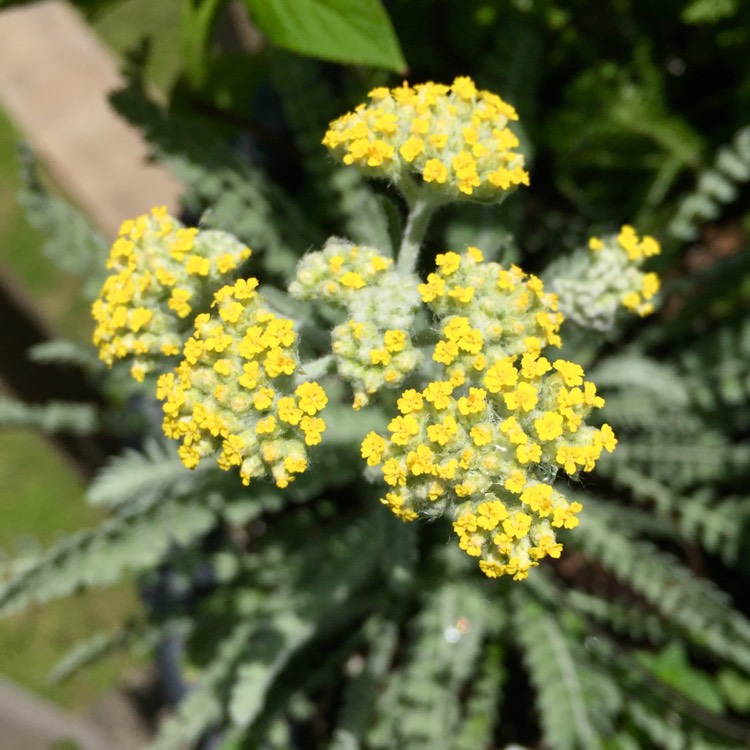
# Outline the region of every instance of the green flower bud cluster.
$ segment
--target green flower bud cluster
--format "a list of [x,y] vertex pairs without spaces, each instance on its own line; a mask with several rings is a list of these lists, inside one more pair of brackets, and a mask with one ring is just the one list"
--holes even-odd
[[593,469],[603,450],[612,451],[617,440],[608,424],[597,430],[583,422],[591,411],[604,405],[579,365],[560,359],[551,361],[540,354],[544,345],[561,345],[558,330],[563,318],[556,310],[556,296],[545,292],[541,281],[515,267],[507,270],[494,263],[484,263],[480,250],[471,247],[464,255],[445,253],[436,258],[438,268],[419,289],[423,299],[437,316],[443,336],[434,348],[433,360],[443,366],[443,376],[421,390],[407,389],[398,401],[399,414],[388,424],[388,438],[371,431],[362,442],[362,455],[370,467],[378,467],[390,489],[381,501],[406,522],[422,513],[429,516],[447,513],[453,517],[460,548],[480,560],[480,567],[490,578],[507,574],[520,581],[545,556],[560,556],[554,529],[575,527],[580,503],[570,503],[551,483],[559,468],[570,474]]
[[186,467],[193,468],[204,458],[219,453],[217,464],[223,471],[237,466],[244,485],[254,478],[271,474],[279,488],[285,487],[308,466],[307,447],[319,444],[326,424],[317,414],[327,405],[327,395],[317,382],[301,382],[295,377],[299,364],[293,321],[276,315],[256,291],[257,279],[248,279],[222,288],[214,295],[213,314],[203,313],[196,317],[194,334],[185,343],[182,361],[174,371],[160,375],[156,396],[164,402],[163,430],[167,436],[180,442],[179,455]]
[[529,182],[522,155],[515,150],[520,142],[508,126],[509,122],[518,119],[515,109],[493,93],[478,90],[471,78],[458,76],[450,86],[429,82],[412,87],[406,84],[395,89],[377,88],[369,93],[370,103],[361,105],[330,124],[322,143],[344,164],[355,166],[366,175],[396,180],[397,186],[405,180],[415,180],[440,201],[468,199],[491,203],[500,201],[515,187]]
[[332,334],[332,350],[340,376],[352,385],[355,392],[354,406],[357,410],[367,403],[371,395],[384,387],[397,387],[421,362],[421,355],[414,346],[410,334],[420,302],[417,277],[400,273],[392,268],[392,261],[371,248],[356,246],[343,240],[335,239],[328,242],[323,250],[308,254],[299,264],[295,280],[288,289],[292,295],[307,300],[322,300],[346,310],[346,320],[334,328]]
[[652,314],[654,307],[653,301],[661,286],[658,275],[652,272],[644,273],[641,268],[645,260],[660,253],[660,245],[653,237],[646,235],[641,240],[631,226],[625,224],[618,234],[602,238],[592,237],[589,241],[588,251],[578,254],[565,271],[551,283],[559,298],[560,307],[566,317],[584,327],[603,331],[612,329],[618,314],[623,308],[642,317]]
[[167,215],[166,208],[160,206],[149,213],[124,222],[110,252],[107,266],[112,272],[105,281],[98,299],[93,303],[92,314],[97,324],[93,336],[100,358],[110,367],[115,360],[126,359],[131,362],[130,374],[138,381],[143,381],[145,374],[159,367],[164,357],[179,354],[185,326],[180,322],[189,317],[195,306],[205,302],[210,290],[215,289],[221,279],[235,270],[252,252],[230,234],[214,230],[206,231],[184,227],[179,221]]

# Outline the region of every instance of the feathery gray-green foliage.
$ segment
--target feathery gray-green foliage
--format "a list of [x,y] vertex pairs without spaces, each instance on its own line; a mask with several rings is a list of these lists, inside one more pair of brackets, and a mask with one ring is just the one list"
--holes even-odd
[[604,747],[604,739],[612,730],[614,717],[624,699],[620,690],[610,676],[588,663],[585,646],[579,640],[580,633],[573,637],[565,632],[565,623],[530,598],[526,590],[518,590],[512,597],[515,635],[523,651],[524,659],[537,694],[537,703],[545,736],[553,747],[568,750],[579,748],[594,750]]
[[93,297],[98,290],[104,273],[102,262],[108,250],[105,239],[92,226],[80,211],[63,199],[48,192],[40,181],[34,156],[30,149],[24,146],[20,150],[21,176],[23,187],[19,195],[19,201],[25,210],[30,223],[46,237],[43,250],[47,258],[60,268],[85,280],[84,293],[87,297]]
[[678,212],[667,227],[667,231],[674,237],[680,240],[687,241],[696,239],[700,224],[719,218],[725,205],[729,204],[737,198],[740,186],[750,180],[750,125],[738,130],[730,144],[719,149],[712,167],[702,172],[693,191],[681,201]]
[[5,428],[23,427],[37,429],[46,433],[66,432],[77,435],[88,435],[97,430],[100,421],[97,407],[89,403],[53,402],[42,404],[25,404],[13,399],[0,398],[0,427]]

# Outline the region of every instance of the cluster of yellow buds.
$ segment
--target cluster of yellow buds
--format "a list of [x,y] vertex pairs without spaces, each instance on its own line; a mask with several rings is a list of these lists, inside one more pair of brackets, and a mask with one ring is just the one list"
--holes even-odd
[[271,474],[279,488],[285,487],[308,466],[307,447],[319,444],[326,424],[318,414],[327,404],[327,394],[317,382],[304,382],[294,376],[299,368],[296,334],[291,320],[275,315],[256,290],[257,279],[248,279],[221,288],[214,297],[215,314],[201,313],[196,317],[194,334],[185,343],[182,361],[174,371],[160,375],[156,396],[164,402],[163,432],[169,437],[180,441],[179,455],[186,467],[195,468],[201,459],[219,453],[217,464],[223,471],[237,465],[243,483],[248,484],[252,478]]
[[478,90],[471,78],[458,76],[450,86],[430,82],[413,86],[406,85],[394,89],[377,88],[369,93],[370,103],[362,105],[331,123],[323,142],[337,159],[348,165],[353,165],[368,176],[398,180],[414,178],[442,200],[475,200],[483,202],[496,202],[503,199],[515,186],[529,183],[523,155],[516,151],[520,141],[507,125],[518,117],[514,108],[492,92]]
[[617,235],[590,238],[587,252],[573,257],[569,266],[551,282],[560,300],[560,306],[567,318],[582,326],[599,330],[610,330],[614,324],[617,314],[623,308],[644,317],[652,313],[654,309],[654,299],[660,288],[659,276],[653,272],[643,272],[642,266],[646,259],[658,255],[661,250],[659,243],[652,237],[647,235],[639,238],[633,227],[625,224]]
[[295,280],[289,287],[290,294],[302,299],[324,301],[347,311],[346,320],[334,328],[332,334],[332,349],[339,375],[353,386],[355,392],[354,405],[357,410],[367,403],[371,395],[384,387],[396,387],[421,363],[421,355],[413,344],[411,335],[416,313],[420,306],[417,276],[396,272],[391,261],[371,248],[357,246],[343,240],[333,239],[322,250],[307,254],[299,264]]
[[389,438],[371,431],[362,442],[362,456],[372,468],[378,466],[391,489],[382,500],[401,519],[411,521],[419,515],[452,514],[462,550],[480,559],[480,568],[490,577],[508,574],[520,581],[544,556],[559,556],[561,547],[555,536],[555,528],[576,526],[580,504],[570,502],[550,484],[559,468],[570,474],[593,469],[603,450],[613,451],[616,440],[608,424],[598,429],[583,423],[589,412],[605,403],[579,365],[562,359],[550,361],[540,353],[545,345],[561,345],[558,330],[562,320],[555,295],[545,292],[541,281],[515,267],[506,270],[495,263],[485,263],[479,250],[471,247],[464,255],[448,252],[436,257],[437,269],[419,289],[423,299],[439,319],[442,337],[434,347],[433,360],[443,367],[443,375],[421,390],[407,389],[398,401],[399,414],[388,423]]
[[514,264],[507,270],[494,263],[485,263],[480,249],[470,246],[464,255],[448,252],[436,256],[436,268],[418,288],[423,301],[442,322],[441,331],[444,338],[437,344],[433,359],[449,368],[449,373],[470,371],[481,372],[487,367],[488,360],[529,351],[537,353],[546,345],[560,346],[559,329],[564,317],[557,309],[557,296],[544,292],[544,285],[538,277],[526,274]]
[[299,262],[294,279],[289,286],[289,293],[296,298],[309,301],[314,300],[321,300],[338,307],[347,307],[358,291],[368,286],[380,284],[385,273],[392,269],[393,260],[382,255],[378,250],[364,246],[358,246],[344,239],[333,237],[328,239],[322,250],[308,253]]
[[110,252],[106,267],[111,270],[91,311],[97,324],[93,337],[101,359],[110,367],[115,360],[128,359],[131,363],[130,374],[140,382],[148,372],[159,367],[163,358],[179,354],[189,318],[196,307],[207,303],[219,280],[236,269],[252,252],[230,234],[214,230],[203,231],[185,227],[160,207],[148,214],[124,222]]

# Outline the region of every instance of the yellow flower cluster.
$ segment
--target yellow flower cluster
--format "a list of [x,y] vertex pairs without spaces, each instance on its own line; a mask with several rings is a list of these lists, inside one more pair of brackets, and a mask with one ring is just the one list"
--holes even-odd
[[180,322],[190,316],[195,306],[206,302],[207,290],[214,288],[219,279],[235,270],[252,252],[231,235],[217,231],[203,231],[186,227],[168,215],[165,207],[153,208],[151,213],[123,223],[118,236],[111,249],[107,265],[111,272],[104,283],[99,298],[93,303],[92,314],[96,322],[93,340],[99,351],[100,358],[110,367],[115,360],[128,358],[131,362],[131,375],[140,382],[165,357],[179,354],[185,326]]
[[418,280],[415,276],[400,273],[392,268],[392,261],[371,248],[355,246],[342,240],[332,240],[323,250],[308,254],[299,264],[295,280],[289,288],[291,294],[300,298],[322,300],[347,310],[346,320],[332,330],[332,349],[339,375],[353,386],[355,392],[354,407],[358,409],[365,405],[372,394],[384,387],[396,387],[421,363],[421,355],[413,344],[410,333],[420,301],[417,290]]
[[202,313],[196,317],[194,334],[185,343],[182,361],[174,372],[163,374],[158,381],[157,396],[163,403],[165,435],[181,442],[179,454],[184,465],[192,469],[204,458],[219,452],[217,463],[223,471],[237,465],[243,483],[270,473],[279,487],[284,488],[308,467],[307,447],[319,444],[326,426],[319,414],[328,401],[324,389],[316,382],[300,382],[294,376],[299,367],[293,321],[276,315],[256,291],[257,280],[250,278],[222,288],[214,295],[215,314]]
[[378,283],[386,272],[393,267],[393,260],[384,256],[374,248],[356,245],[346,240],[334,237],[329,239],[322,250],[306,254],[299,263],[296,271],[295,278],[289,286],[289,291],[292,296],[305,300],[322,300],[341,307],[347,306],[359,290]]
[[608,330],[614,325],[617,314],[624,308],[643,317],[652,313],[654,309],[654,299],[660,288],[659,276],[653,272],[644,273],[641,268],[646,259],[660,254],[660,244],[651,236],[638,237],[632,226],[624,225],[618,234],[602,238],[592,237],[589,241],[589,252],[575,257],[567,270],[554,280],[553,285],[560,298],[560,306],[566,317],[583,326],[600,330]]
[[442,337],[435,346],[433,359],[443,367],[443,376],[421,390],[407,389],[398,401],[398,413],[388,425],[389,437],[370,432],[363,441],[361,452],[370,467],[379,467],[390,490],[381,501],[406,522],[422,514],[451,513],[461,549],[480,560],[480,567],[490,578],[508,574],[520,581],[544,556],[559,556],[561,548],[554,529],[576,527],[580,503],[571,503],[550,483],[560,468],[571,475],[593,469],[603,450],[613,451],[617,440],[608,424],[597,430],[583,422],[592,409],[604,405],[579,365],[562,359],[549,360],[540,353],[547,344],[560,345],[558,329],[562,321],[554,295],[545,292],[541,281],[515,267],[506,270],[494,263],[484,263],[480,251],[472,247],[463,255],[449,252],[437,257],[438,269],[420,288],[423,299],[441,320]]
[[545,292],[543,282],[534,275],[527,276],[519,267],[512,265],[507,270],[494,263],[485,263],[480,249],[470,247],[464,255],[448,252],[436,256],[436,268],[418,288],[423,301],[441,321],[442,338],[435,348],[433,359],[447,367],[449,373],[483,372],[488,367],[488,361],[526,352],[539,353],[546,345],[561,346],[559,329],[564,317],[557,309],[557,295]]
[[450,86],[430,82],[413,86],[406,84],[395,89],[377,88],[369,93],[370,103],[362,105],[331,123],[322,143],[344,164],[357,166],[365,175],[395,179],[410,176],[418,178],[427,189],[448,200],[470,199],[485,202],[499,201],[518,185],[529,183],[523,156],[515,150],[519,145],[518,138],[507,125],[518,118],[515,109],[495,94],[477,89],[469,77],[457,77]]

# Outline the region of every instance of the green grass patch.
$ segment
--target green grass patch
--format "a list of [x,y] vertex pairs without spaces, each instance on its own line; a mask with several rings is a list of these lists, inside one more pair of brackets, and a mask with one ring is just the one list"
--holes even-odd
[[96,703],[104,693],[117,687],[124,669],[134,666],[136,660],[128,654],[113,655],[60,684],[50,684],[48,676],[63,654],[81,639],[100,631],[109,631],[120,623],[124,614],[135,609],[134,597],[129,590],[121,586],[107,591],[92,591],[39,607],[34,607],[0,622],[0,641],[3,645],[3,653],[0,659],[0,671],[7,678],[69,710],[81,712]]
[[0,548],[7,552],[24,543],[24,537],[32,537],[46,546],[62,531],[69,531],[94,522],[100,517],[83,500],[84,487],[81,481],[48,441],[34,432],[22,430],[0,431],[0,486],[2,490],[0,506]]
[[17,201],[17,197],[21,187],[18,167],[17,150],[22,138],[21,134],[11,123],[4,112],[0,111],[0,204],[4,207],[0,215],[0,256],[19,278],[29,293],[41,293],[54,285],[57,274],[56,270],[50,263],[41,261],[41,249],[44,239],[28,225],[23,212]]
[[[124,665],[132,661],[126,657],[108,659],[93,669],[60,685],[47,685],[47,675],[60,657],[77,641],[98,631],[112,629],[138,606],[132,585],[125,584],[106,590],[92,592],[23,612],[11,618],[0,620],[0,673],[26,687],[71,709],[81,709],[96,701],[103,691],[114,686]],[[51,544],[60,534],[96,524],[101,518],[101,513],[88,506],[83,499],[84,484],[45,439],[29,431],[13,430],[0,433],[0,540],[0,549],[7,554],[15,554],[24,549],[34,549]]]

